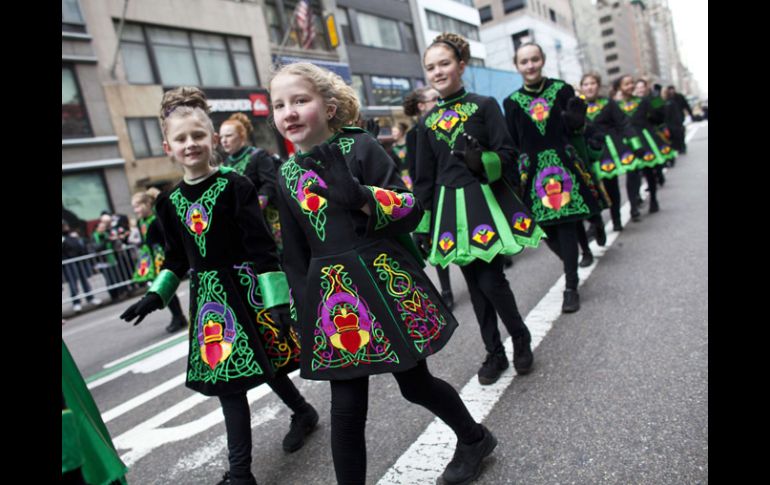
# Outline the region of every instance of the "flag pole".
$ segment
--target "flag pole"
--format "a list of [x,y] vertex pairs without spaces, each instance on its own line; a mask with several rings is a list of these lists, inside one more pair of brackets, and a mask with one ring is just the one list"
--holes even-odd
[[280,58],[286,46],[286,44],[291,33],[296,27],[296,11],[299,5],[298,2],[293,11],[291,16],[291,20],[290,24],[278,49],[273,64],[274,69],[278,69],[280,66]]

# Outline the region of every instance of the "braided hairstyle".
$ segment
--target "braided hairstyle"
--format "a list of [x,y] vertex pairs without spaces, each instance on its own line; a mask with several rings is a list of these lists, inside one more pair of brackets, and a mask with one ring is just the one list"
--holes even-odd
[[434,38],[432,44],[425,50],[426,54],[428,50],[437,46],[441,46],[452,51],[458,62],[462,61],[467,64],[470,59],[470,46],[466,39],[456,33],[444,32]]

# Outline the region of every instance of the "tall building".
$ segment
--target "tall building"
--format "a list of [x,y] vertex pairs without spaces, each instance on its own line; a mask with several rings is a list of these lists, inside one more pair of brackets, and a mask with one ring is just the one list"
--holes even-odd
[[578,42],[577,53],[583,72],[594,72],[602,74],[606,71],[604,49],[603,51],[601,32],[594,0],[570,0],[571,4],[576,35]]
[[273,63],[304,60],[324,66],[352,81],[343,44],[336,49],[329,45],[325,31],[324,15],[335,11],[334,0],[311,0],[307,27],[303,29],[297,21],[297,0],[76,0],[62,0],[62,205],[83,219],[93,221],[103,208],[131,214],[130,194],[150,186],[167,187],[179,180],[183,171],[163,154],[161,132],[158,117],[163,91],[183,85],[199,86],[207,93],[215,128],[235,112],[243,112],[251,119],[255,132],[252,142],[274,152],[287,153],[283,140],[268,121],[269,109],[267,88]]
[[480,37],[480,27],[481,23],[478,11],[474,6],[473,0],[412,0],[417,10],[416,15],[418,19],[423,33],[421,47],[421,53],[432,43],[434,38],[443,32],[453,32],[463,36],[469,42],[471,55],[470,65],[483,67],[486,63],[487,50]]
[[126,160],[119,147],[119,139],[114,128],[100,77],[105,70],[104,64],[97,55],[97,44],[77,0],[62,0],[62,206],[84,220],[96,220],[102,210],[125,212],[130,211],[129,192],[125,169]]
[[419,47],[410,5],[407,0],[383,0],[376,2],[365,0],[337,0],[336,15],[337,24],[344,42],[348,61],[351,67],[352,86],[356,89],[363,108],[362,113],[365,118],[376,117],[393,117],[403,112],[401,106],[404,96],[414,88],[424,85],[424,78]]
[[514,70],[513,57],[516,48],[523,42],[532,41],[536,42],[543,48],[546,58],[544,72],[545,76],[563,79],[572,84],[578,84],[582,72],[578,42],[574,31],[573,16],[569,0],[476,0],[481,22],[481,39],[487,50],[486,66],[504,70]]
[[596,5],[600,28],[600,35],[605,57],[606,69],[605,73],[609,82],[623,74],[630,74],[636,77],[644,74],[638,34],[637,17],[633,7],[629,1],[598,0]]
[[661,81],[667,85],[672,84],[679,87],[681,84],[681,77],[680,60],[673,23],[672,15],[667,0],[655,0],[650,7],[650,20],[654,38],[659,67]]

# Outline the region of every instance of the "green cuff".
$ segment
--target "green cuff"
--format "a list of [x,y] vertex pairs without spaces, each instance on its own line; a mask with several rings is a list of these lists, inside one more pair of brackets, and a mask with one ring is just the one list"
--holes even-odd
[[290,300],[289,293],[289,286],[284,272],[280,271],[262,273],[258,275],[258,280],[262,295],[264,308],[268,309],[277,306],[288,304]]
[[180,283],[179,279],[171,270],[165,269],[159,273],[159,275],[153,282],[148,292],[153,292],[159,295],[163,302],[163,306],[166,307],[171,299],[174,295],[176,290]]
[[632,150],[636,150],[640,148],[643,146],[639,137],[635,136],[630,139],[630,140],[629,144]]
[[482,160],[489,183],[499,180],[501,176],[501,161],[498,154],[492,151],[484,151],[482,154]]
[[76,421],[77,419],[72,410],[65,408],[62,412],[62,474],[76,469],[83,465],[83,456],[81,450],[81,446],[79,438],[78,426]]
[[414,231],[416,233],[420,233],[425,234],[430,233],[431,227],[430,228],[431,222],[431,210],[426,210],[418,226]]

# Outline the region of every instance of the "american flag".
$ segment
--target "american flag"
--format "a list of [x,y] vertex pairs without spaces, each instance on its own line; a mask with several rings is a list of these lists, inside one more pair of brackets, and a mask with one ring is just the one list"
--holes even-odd
[[298,4],[295,11],[296,23],[300,32],[300,43],[303,48],[307,49],[311,46],[316,34],[313,19],[313,14],[310,5],[310,0],[301,0]]

